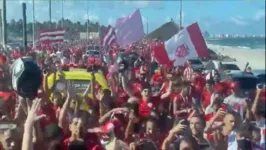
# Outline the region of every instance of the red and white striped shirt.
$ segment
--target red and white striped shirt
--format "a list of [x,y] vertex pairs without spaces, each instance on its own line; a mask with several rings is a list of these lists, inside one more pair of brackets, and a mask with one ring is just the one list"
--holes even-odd
[[183,76],[185,81],[191,81],[194,71],[193,70],[191,67],[187,67],[184,71]]

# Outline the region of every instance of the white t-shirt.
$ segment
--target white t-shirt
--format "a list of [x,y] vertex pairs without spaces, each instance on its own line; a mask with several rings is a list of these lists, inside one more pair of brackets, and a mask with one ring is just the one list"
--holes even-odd
[[62,58],[63,57],[63,53],[61,51],[57,51],[56,54],[56,55],[58,58]]
[[264,117],[262,117],[261,116],[260,121],[256,122],[257,126],[259,127],[261,131],[261,135],[260,146],[264,148],[265,148],[265,136],[263,132],[266,128],[266,121]]
[[246,98],[236,97],[235,95],[231,95],[229,96],[224,99],[224,103],[228,105],[230,108],[231,109],[238,113],[240,113],[241,117],[244,118],[244,111],[246,107]]
[[227,141],[228,145],[227,150],[237,150],[238,145],[237,147],[236,133],[235,131],[232,131],[228,137]]
[[68,58],[64,57],[62,58],[61,59],[61,63],[64,64],[68,64],[70,62]]

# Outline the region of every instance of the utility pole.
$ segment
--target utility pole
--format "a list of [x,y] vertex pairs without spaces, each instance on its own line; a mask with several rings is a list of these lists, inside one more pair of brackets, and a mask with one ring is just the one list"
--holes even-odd
[[182,28],[182,0],[180,0],[180,19],[179,32]]
[[149,33],[148,28],[148,17],[146,20],[146,29],[147,35]]
[[2,9],[0,9],[0,32],[1,40],[0,44],[4,44],[2,42],[3,37],[2,33],[3,35],[2,30]]
[[51,0],[49,0],[49,18],[50,26],[50,30],[52,27],[52,19],[51,6]]
[[22,3],[22,7],[23,21],[23,46],[24,48],[23,53],[25,54],[27,50],[27,28],[26,13],[26,3]]
[[61,7],[62,11],[62,15],[61,26],[63,29],[64,25],[64,0],[62,0],[62,5],[61,3],[62,7],[61,5],[62,9]]
[[6,50],[7,38],[6,22],[6,0],[2,0],[2,42],[4,50]]
[[86,19],[87,24],[86,29],[87,27],[87,32],[86,37],[88,41],[89,39],[89,4],[87,0],[87,21]]
[[33,11],[32,20],[33,20],[32,23],[32,35],[33,49],[35,49],[35,2],[36,1],[32,0],[32,13]]

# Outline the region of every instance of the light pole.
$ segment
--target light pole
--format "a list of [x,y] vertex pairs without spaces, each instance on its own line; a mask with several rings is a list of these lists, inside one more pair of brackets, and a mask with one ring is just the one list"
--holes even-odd
[[62,11],[62,17],[61,26],[63,29],[64,23],[64,0],[62,0],[62,5],[61,3],[62,7],[61,5],[62,9],[61,7]]
[[52,19],[51,6],[51,0],[49,0],[49,17],[50,29],[52,28]]
[[4,50],[6,50],[7,37],[7,33],[6,26],[7,25],[6,22],[6,0],[2,0],[2,37],[3,39],[2,40],[3,44],[2,42]]
[[182,0],[180,0],[180,28],[179,26],[180,29],[179,30],[183,29],[182,28]]
[[3,40],[2,29],[2,9],[0,9],[0,33],[1,39],[0,43],[3,44],[2,41],[3,43],[2,38]]
[[148,21],[148,17],[146,20],[146,29],[147,35],[149,33],[148,26],[149,26]]
[[86,35],[88,41],[89,37],[89,4],[87,0],[87,21],[86,19],[87,24],[86,29],[87,27],[87,35],[86,33],[87,37]]
[[33,45],[33,49],[35,49],[35,2],[36,1],[32,0],[32,15],[33,13],[32,18],[33,21],[32,22],[32,37]]

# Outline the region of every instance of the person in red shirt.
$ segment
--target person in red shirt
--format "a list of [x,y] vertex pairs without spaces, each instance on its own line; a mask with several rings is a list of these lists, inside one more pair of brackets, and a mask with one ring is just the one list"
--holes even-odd
[[203,111],[205,111],[206,107],[209,105],[210,105],[211,96],[214,90],[214,81],[212,80],[208,80],[204,89],[201,96],[201,103]]
[[185,118],[189,116],[187,115],[191,112],[192,104],[192,100],[190,96],[189,97],[190,84],[186,82],[185,81],[182,85],[182,89],[180,93],[177,95],[176,96],[173,101],[173,112],[174,116],[180,120]]
[[147,119],[150,115],[151,111],[157,109],[158,103],[159,105],[160,98],[156,96],[157,97],[152,96],[151,89],[149,85],[145,85],[142,90],[141,93],[141,98],[139,102],[140,103],[139,106],[139,112],[140,116],[144,119]]
[[64,149],[64,150],[68,150],[68,147],[71,142],[75,141],[84,142],[86,146],[87,150],[90,150],[96,147],[101,147],[101,144],[99,140],[97,135],[94,133],[90,133],[86,132],[86,128],[84,126],[82,119],[80,118],[75,117],[72,121],[70,125],[69,124],[69,129],[71,132],[71,133],[70,137],[66,138],[63,143]]

